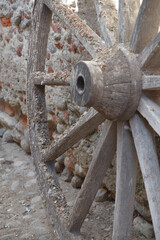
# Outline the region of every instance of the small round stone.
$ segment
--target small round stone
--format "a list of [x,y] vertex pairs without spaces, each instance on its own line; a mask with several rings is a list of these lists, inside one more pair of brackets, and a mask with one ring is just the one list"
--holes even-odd
[[71,181],[71,183],[72,187],[76,188],[80,188],[83,182],[83,179],[78,176],[74,176]]
[[63,133],[65,129],[65,125],[61,124],[58,123],[57,126],[57,132],[61,134],[62,133]]
[[74,173],[76,175],[83,178],[85,177],[83,170],[81,166],[77,164],[75,164]]
[[30,153],[30,147],[29,143],[24,139],[26,138],[23,138],[20,143],[20,144],[22,148],[26,153]]
[[60,165],[64,165],[64,163],[65,155],[63,153],[61,156],[56,159],[56,160]]
[[2,139],[4,142],[11,143],[13,142],[13,138],[10,130],[9,130],[5,131],[5,133],[3,135]]
[[61,173],[63,170],[64,169],[64,165],[60,165],[59,162],[56,162],[55,165],[55,169],[56,173]]
[[70,182],[73,176],[73,174],[68,168],[64,168],[64,169],[62,173],[62,177],[65,182]]

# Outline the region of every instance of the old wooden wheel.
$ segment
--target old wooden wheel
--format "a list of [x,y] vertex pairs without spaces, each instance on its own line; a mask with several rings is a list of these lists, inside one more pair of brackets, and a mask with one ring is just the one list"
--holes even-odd
[[[140,164],[146,190],[154,228],[156,239],[160,239],[160,169],[154,141],[154,132],[160,135],[160,109],[159,105],[160,77],[160,35],[158,31],[160,23],[160,0],[143,0],[137,16],[135,8],[138,1],[119,0],[119,16],[118,41],[113,46],[105,21],[105,2],[94,0],[98,17],[104,40],[97,36],[78,16],[65,6],[61,5],[58,1],[38,0],[35,5],[29,50],[28,77],[28,116],[30,131],[31,149],[49,216],[54,225],[53,229],[59,239],[72,239],[75,235],[68,232],[78,233],[111,161],[117,149],[117,166],[116,199],[113,232],[113,240],[129,239],[132,220],[136,180],[137,158]],[[45,104],[45,85],[66,85],[70,83],[60,76],[61,72],[48,75],[44,73],[47,40],[52,13],[56,14],[78,38],[94,59],[90,61],[77,63],[72,74],[71,90],[73,99],[78,105],[92,107],[87,114],[83,115],[77,123],[56,143],[50,143]],[[55,174],[53,161],[91,131],[104,121],[104,128],[95,152],[87,175],[78,196],[70,217],[66,202]]]

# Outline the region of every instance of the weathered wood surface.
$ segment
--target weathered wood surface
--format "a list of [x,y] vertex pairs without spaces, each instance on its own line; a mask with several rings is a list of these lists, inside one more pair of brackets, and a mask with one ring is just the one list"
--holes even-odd
[[105,175],[106,171],[110,164],[114,156],[116,148],[116,122],[110,122],[106,120],[104,129],[103,130],[102,135],[99,140],[98,144],[94,153],[93,158],[86,177],[77,198],[71,213],[68,229],[72,232],[75,233],[79,233],[82,224],[89,210],[102,181]]
[[[96,61],[85,61],[77,63],[74,68],[71,87],[73,99],[77,105],[81,106],[94,107],[98,111],[105,115],[107,119],[112,120],[127,120],[133,115],[137,108],[141,94],[141,72],[139,68],[137,60],[133,54],[129,52],[126,48],[120,45],[115,45],[94,60]],[[78,87],[77,83],[80,75],[83,79],[84,91],[77,91]]]
[[118,39],[120,43],[125,43],[130,41],[132,32],[134,27],[137,15],[139,10],[140,2],[139,0],[120,0],[119,3],[119,9],[118,34]]
[[68,72],[56,72],[48,74],[47,74],[43,72],[35,72],[33,75],[33,79],[35,80],[33,80],[35,85],[41,85],[42,87],[42,85],[46,86],[44,85],[57,86],[69,86],[70,84],[70,80],[71,74],[68,70]]
[[89,134],[93,132],[98,126],[100,124],[104,121],[105,121],[105,117],[92,108],[88,111],[88,112],[82,115],[77,123],[65,131],[55,143],[54,142],[48,147],[42,155],[42,160],[45,161],[53,161],[58,157],[64,153],[64,152],[75,144],[80,140],[83,138],[84,138]]
[[157,134],[160,135],[160,106],[158,105],[154,102],[145,96],[142,96],[137,110],[139,111],[141,115],[145,118],[152,127]]
[[160,33],[158,33],[155,37],[144,49],[139,55],[138,58],[139,63],[140,61],[141,68],[145,68],[147,67],[157,69],[155,68],[160,67],[159,61],[160,53]]
[[[55,239],[55,234],[58,239],[64,240],[69,239],[73,239],[71,235],[65,228],[59,216],[65,216],[64,220],[67,219],[68,213],[67,205],[63,194],[57,183],[57,179],[54,171],[53,170],[53,164],[51,163],[44,166],[44,164],[40,163],[40,158],[39,143],[45,144],[49,139],[49,135],[45,104],[45,99],[44,86],[35,86],[33,81],[32,74],[37,71],[44,71],[45,67],[45,62],[46,50],[51,19],[51,11],[44,5],[43,5],[41,0],[36,2],[34,11],[34,15],[32,20],[30,36],[29,47],[29,54],[27,74],[27,104],[28,118],[30,137],[31,147],[31,151],[35,166],[38,178],[39,185],[42,192],[43,199],[46,205],[47,214],[50,219],[50,223],[54,222],[54,226],[51,224],[51,229]],[[54,202],[56,194],[61,195],[57,202],[56,208]],[[62,206],[64,210],[62,212]]]
[[130,121],[131,128],[138,157],[142,174],[146,190],[148,200],[151,213],[154,230],[156,238],[156,239],[160,239],[160,169],[159,162],[156,150],[154,143],[154,137],[152,133],[151,129],[145,121],[144,121],[136,114]]
[[[45,67],[45,58],[48,39],[48,35],[49,33],[52,13],[46,6],[42,6],[41,2],[37,5],[39,13],[35,13],[34,20],[34,27],[32,24],[31,32],[31,36],[29,46],[29,57],[27,73],[27,103],[28,117],[28,121],[30,128],[30,133],[31,135],[36,134],[37,138],[37,142],[43,147],[45,145],[49,143],[49,132],[48,128],[47,115],[45,101],[45,89],[43,86],[39,86],[35,87],[33,83],[32,73],[38,71],[44,71]],[[34,130],[30,127],[34,126]]]
[[130,47],[134,52],[139,53],[143,50],[146,45],[152,40],[157,33],[159,28],[160,22],[160,13],[159,15],[160,9],[160,1],[158,0],[143,0],[139,12],[136,22],[133,32],[130,44]]
[[130,239],[130,233],[132,224],[133,216],[134,205],[135,195],[136,180],[137,166],[138,161],[137,160],[137,156],[134,145],[133,140],[128,123],[126,122],[119,122],[117,130],[117,164],[116,187],[116,194],[115,209],[114,216],[113,235],[112,240],[126,240]]
[[160,75],[144,75],[142,78],[142,89],[145,90],[160,90]]
[[76,36],[79,40],[84,46],[93,58],[94,57],[95,57],[99,51],[100,51],[106,47],[106,45],[104,41],[85,23],[85,21],[78,17],[78,15],[70,9],[69,9],[66,4],[65,6],[60,3],[59,3],[55,1],[46,0],[42,1],[48,6],[48,8],[56,14],[72,32],[72,33],[76,35]]
[[101,33],[107,46],[110,47],[108,46],[112,45],[112,41],[110,37],[108,27],[107,29],[106,17],[107,17],[105,12],[106,8],[105,10],[106,6],[102,3],[104,2],[98,0],[94,0],[94,2],[95,6],[98,19],[100,25]]

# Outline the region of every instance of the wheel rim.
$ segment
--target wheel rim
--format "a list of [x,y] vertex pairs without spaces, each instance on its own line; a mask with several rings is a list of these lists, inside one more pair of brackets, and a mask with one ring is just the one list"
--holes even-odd
[[[107,52],[106,45],[110,47],[112,42],[105,24],[104,15],[100,14],[102,10],[101,4],[96,0],[94,1],[99,19],[102,31],[105,28],[103,35],[105,42],[83,23],[68,9],[59,4],[47,0],[45,1],[39,1],[35,6],[31,32],[32,36],[29,47],[29,57],[27,80],[27,95],[28,119],[30,131],[31,149],[39,179],[46,202],[48,214],[55,223],[54,231],[60,239],[69,239],[74,238],[66,229],[63,224],[58,215],[62,215],[62,218],[69,222],[69,230],[76,233],[80,230],[80,228],[102,180],[104,174],[98,177],[98,182],[96,187],[85,211],[81,212],[81,207],[84,203],[81,197],[87,197],[86,189],[93,188],[93,173],[97,163],[104,157],[103,153],[108,145],[109,147],[105,154],[110,154],[104,169],[107,169],[108,165],[112,159],[115,152],[116,140],[116,131],[117,133],[117,160],[116,201],[113,236],[112,239],[129,239],[130,231],[132,220],[135,190],[137,162],[137,155],[139,161],[147,193],[156,239],[160,238],[159,232],[160,214],[160,196],[158,191],[160,184],[160,172],[157,154],[154,145],[152,134],[152,128],[159,136],[160,132],[159,122],[160,120],[159,101],[158,97],[153,99],[154,89],[159,94],[160,85],[159,66],[158,60],[159,54],[160,34],[157,34],[160,21],[160,17],[157,13],[160,9],[160,2],[156,0],[154,4],[150,0],[142,2],[134,28],[133,21],[128,21],[129,17],[129,9],[133,9],[131,3],[124,0],[119,2],[119,42],[125,43],[130,41],[130,51],[134,52],[138,67],[136,70],[141,72],[138,76],[136,93],[136,97],[122,104],[126,104],[129,109],[135,104],[132,111],[123,118],[122,116],[125,111],[121,111],[119,115],[111,117],[104,113],[104,109],[100,110],[91,100],[89,106],[95,107],[100,113],[92,111],[86,116],[82,117],[82,119],[74,128],[70,130],[68,136],[77,141],[84,137],[107,118],[115,121],[112,122],[108,121],[105,122],[106,129],[100,140],[93,157],[93,161],[70,217],[65,198],[59,186],[54,170],[53,163],[49,160],[53,160],[74,144],[73,141],[68,142],[66,149],[61,147],[67,141],[67,137],[55,144],[51,143],[50,144],[45,101],[45,85],[50,84],[56,85],[53,81],[58,76],[52,76],[52,81],[48,80],[46,82],[46,74],[41,80],[37,75],[37,71],[44,72],[45,64],[45,56],[52,11],[58,15],[72,29],[78,38],[96,61],[101,65],[103,59],[99,60],[101,54],[105,51]],[[72,91],[75,99],[75,92],[82,96],[85,91],[85,79],[80,77],[83,73],[77,75],[77,71],[73,71],[74,78],[79,85],[72,83]],[[60,198],[56,212],[54,207],[53,200],[54,194],[59,194]],[[143,29],[147,29],[146,16],[148,16],[149,25],[154,23],[154,28],[145,33]],[[79,138],[74,138],[78,130],[82,128],[82,132]],[[80,28],[80,23],[83,24],[84,31],[78,32]],[[86,131],[86,126],[92,125],[91,131]],[[96,72],[103,71],[93,64]],[[132,16],[135,20],[136,11],[132,11]],[[68,82],[62,80],[62,85],[68,85]],[[127,144],[130,151],[126,153],[125,148]],[[152,149],[145,154],[147,146]],[[49,197],[48,191],[52,188],[52,193]],[[132,178],[132,184],[128,187],[128,183]],[[140,141],[144,137],[148,139],[147,141]],[[103,105],[101,100],[97,99],[100,105]],[[154,162],[151,164],[149,160],[151,157]],[[63,207],[63,213],[58,214]],[[115,120],[118,121],[116,130]],[[128,206],[128,213],[126,213],[126,206]],[[54,149],[59,152],[57,156]],[[130,29],[134,29],[132,35]],[[49,178],[46,172],[50,173]],[[151,190],[152,184],[155,187]],[[126,121],[121,122],[121,120],[130,120]],[[98,170],[103,171],[102,167]],[[121,66],[123,70],[125,66]],[[81,105],[81,101],[77,104]],[[97,79],[96,73],[94,76]]]

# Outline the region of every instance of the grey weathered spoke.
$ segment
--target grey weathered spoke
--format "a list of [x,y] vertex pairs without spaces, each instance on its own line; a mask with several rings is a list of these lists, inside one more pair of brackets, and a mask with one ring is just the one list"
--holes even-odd
[[106,11],[105,7],[106,8],[103,2],[98,0],[94,0],[94,2],[97,14],[98,20],[100,25],[101,33],[107,46],[110,47],[108,46],[112,45],[112,42],[110,37],[109,32],[106,21]]
[[137,160],[137,156],[134,145],[133,140],[128,123],[126,122],[119,122],[117,130],[117,171],[116,188],[116,192],[115,211],[114,218],[113,235],[112,240],[119,240],[130,239],[130,232],[132,224],[133,216],[134,205],[135,195],[136,180],[137,166],[138,161]]
[[71,74],[68,70],[68,72],[56,72],[47,74],[43,72],[36,72],[33,74],[34,84],[37,85],[42,85],[59,86],[69,86],[70,84],[70,80]]
[[142,89],[145,90],[160,90],[160,75],[144,75],[142,78]]
[[94,131],[98,125],[105,121],[105,117],[92,108],[87,112],[87,113],[82,115],[77,123],[73,126],[72,126],[63,133],[57,141],[50,144],[50,146],[45,149],[42,155],[42,160],[47,161],[53,161],[76,143],[83,138],[87,137],[86,136]]
[[139,8],[140,4],[140,1],[138,0],[119,0],[119,11],[118,34],[118,39],[120,43],[130,42],[131,36],[135,23]]
[[159,28],[160,22],[160,13],[159,15],[160,9],[160,1],[158,0],[143,0],[139,12],[136,22],[133,32],[130,44],[131,49],[135,52],[137,53],[141,52],[144,48],[153,38],[157,33]]
[[160,135],[160,109],[159,105],[158,105],[154,102],[145,96],[142,96],[138,107],[138,110],[140,113],[148,122],[158,135]]
[[116,122],[109,122],[106,120],[104,129],[103,130],[102,135],[99,140],[98,144],[94,153],[93,158],[86,177],[84,182],[79,193],[72,211],[69,223],[69,231],[73,232],[74,233],[78,233],[83,222],[89,210],[102,181],[106,172],[106,171],[110,164],[114,156],[116,148]]
[[136,149],[140,165],[147,194],[147,196],[151,213],[153,224],[156,239],[160,239],[160,186],[160,170],[159,161],[157,156],[156,149],[154,143],[154,137],[150,128],[147,123],[142,120],[138,115],[135,115],[130,121],[133,136]]
[[143,51],[139,54],[138,59],[140,63],[142,69],[143,68],[149,66],[151,68],[153,68],[160,67],[159,59],[160,57],[160,49],[159,51],[160,45],[160,33],[158,33],[154,39],[145,47]]
[[59,2],[47,0],[44,0],[44,2],[48,7],[52,11],[59,17],[72,32],[73,33],[76,35],[79,40],[84,46],[93,58],[94,57],[95,57],[99,51],[100,51],[106,47],[106,45],[104,41],[85,23],[85,21],[78,17],[78,15],[66,6],[60,4]]

